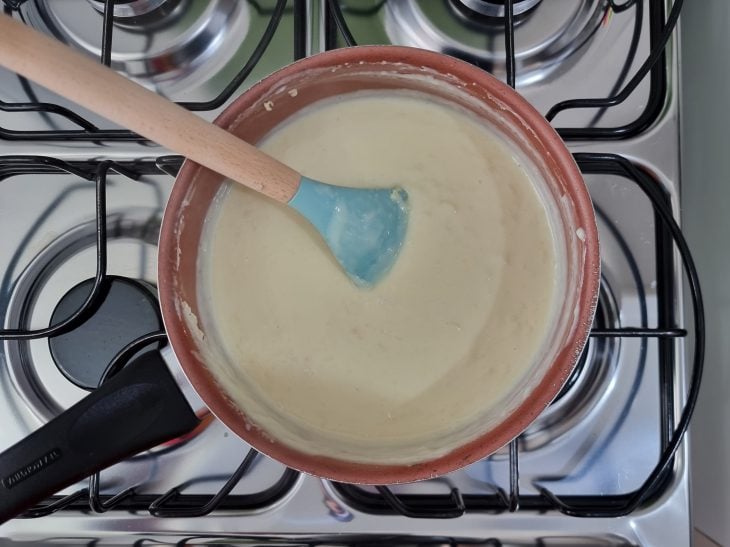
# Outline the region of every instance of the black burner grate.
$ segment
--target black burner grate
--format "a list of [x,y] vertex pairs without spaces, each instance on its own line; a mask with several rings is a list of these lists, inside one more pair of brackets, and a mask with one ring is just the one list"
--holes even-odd
[[[567,515],[587,517],[610,517],[628,514],[662,492],[669,480],[675,455],[687,429],[698,396],[703,364],[705,331],[703,307],[697,273],[687,244],[672,214],[670,201],[651,177],[627,159],[615,154],[581,153],[574,156],[583,172],[620,175],[634,182],[650,200],[656,219],[659,328],[638,327],[593,329],[592,337],[628,337],[657,338],[660,342],[658,372],[660,376],[663,453],[652,472],[636,492],[618,496],[557,496],[545,487],[539,487],[540,495],[519,495],[519,446],[514,442],[509,446],[510,492],[495,485],[493,494],[462,494],[454,488],[449,495],[396,495],[387,487],[378,487],[376,494],[353,485],[335,484],[335,488],[352,506],[367,512],[429,518],[456,518],[468,511],[558,510]],[[156,517],[190,517],[204,515],[216,509],[254,509],[267,506],[285,496],[295,484],[300,473],[288,469],[268,490],[248,495],[233,495],[229,492],[245,475],[257,453],[252,449],[219,492],[214,497],[185,494],[185,484],[160,495],[139,495],[133,486],[113,496],[99,494],[99,476],[92,476],[88,487],[64,497],[56,496],[24,514],[26,518],[40,517],[62,509],[105,511],[113,510],[147,510]],[[79,310],[60,323],[41,330],[0,330],[0,340],[26,340],[46,337],[74,330],[87,310],[94,305],[106,276],[106,175],[111,170],[134,180],[145,174],[176,174],[182,159],[176,156],[163,156],[154,161],[120,162],[101,161],[69,162],[45,156],[0,156],[0,181],[17,175],[68,173],[96,183],[97,269],[93,288]],[[568,108],[595,108],[599,112],[623,101],[647,75],[651,76],[651,100],[637,121],[619,128],[559,128],[560,135],[567,139],[614,139],[636,135],[651,124],[664,103],[666,88],[664,49],[678,17],[683,0],[675,0],[665,24],[661,0],[646,0],[650,7],[652,51],[642,67],[620,91],[614,89],[609,99],[587,99],[561,102],[552,109],[549,118]],[[678,338],[687,337],[687,331],[676,325],[673,309],[674,248],[679,254],[687,278],[694,317],[694,350],[691,379],[684,407],[676,426],[673,421],[675,399],[672,361]],[[41,112],[60,115],[75,123],[80,129],[61,131],[18,131],[0,128],[0,140],[77,140],[88,141],[143,140],[129,131],[100,129],[58,105],[37,103],[29,92],[30,102],[19,104],[0,103],[0,110]],[[218,108],[234,93],[264,53],[287,6],[287,0],[279,0],[271,14],[270,22],[254,54],[219,96],[203,103],[182,103],[193,111]],[[337,0],[326,0],[325,45],[336,48],[338,31],[348,46],[356,43]],[[306,51],[305,0],[292,0],[295,15],[294,58],[303,57]],[[109,376],[146,344],[165,342],[165,333],[151,333],[132,343],[117,356],[105,374]],[[513,42],[514,38],[513,0],[505,0],[505,18],[508,82],[514,84]],[[111,10],[105,12],[103,61],[108,62],[112,39]],[[643,1],[627,0],[621,4],[611,0],[610,7],[618,12],[632,8],[641,13]],[[6,13],[17,9],[24,0],[4,0]],[[249,3],[259,10],[257,2]]]
[[[574,155],[583,173],[620,175],[635,182],[651,202],[657,220],[658,328],[639,327],[592,330],[592,337],[630,337],[659,338],[668,347],[688,332],[674,324],[672,305],[673,243],[679,251],[689,284],[689,293],[695,317],[694,331],[695,349],[690,386],[684,410],[676,427],[672,424],[674,394],[671,351],[667,348],[661,353],[658,368],[661,374],[662,408],[664,440],[662,456],[651,474],[636,493],[618,496],[556,496],[543,486],[540,496],[519,496],[519,456],[517,443],[510,444],[510,491],[506,492],[495,484],[495,494],[472,495],[453,490],[450,495],[396,495],[386,487],[379,487],[376,495],[353,485],[335,484],[335,488],[353,506],[364,511],[427,518],[455,518],[467,511],[559,510],[569,515],[609,517],[627,514],[660,492],[667,483],[677,449],[685,433],[698,395],[704,354],[704,315],[697,274],[688,247],[673,217],[670,204],[654,180],[625,158],[614,154],[581,153]],[[91,506],[93,510],[126,509],[148,509],[154,516],[167,517],[206,514],[216,508],[253,509],[277,500],[293,486],[299,473],[288,470],[275,485],[265,492],[250,496],[235,496],[227,494],[244,474],[252,457],[251,452],[215,498],[185,495],[181,487],[160,496],[137,495],[132,488],[114,496],[98,496],[98,477],[92,477],[89,488],[62,498],[53,498],[41,507],[31,510],[26,516],[40,516],[65,508],[74,509]],[[177,156],[160,157],[157,162],[113,163],[68,163],[57,159],[32,156],[7,156],[0,158],[0,179],[31,173],[67,172],[97,183],[98,265],[97,278],[101,284],[106,275],[105,195],[104,190],[106,174],[111,168],[134,179],[144,174],[165,172],[173,175],[182,160]],[[86,307],[94,306],[94,291],[83,305],[67,322],[37,331],[0,331],[0,339],[30,339],[73,328],[73,316],[83,316]],[[164,339],[164,333],[155,333],[139,339],[124,349],[110,366],[109,374],[121,366],[143,346]]]

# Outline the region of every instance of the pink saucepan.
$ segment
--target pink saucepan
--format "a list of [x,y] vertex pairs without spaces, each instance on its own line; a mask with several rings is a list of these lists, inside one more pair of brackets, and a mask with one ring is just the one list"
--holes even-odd
[[[444,455],[409,465],[374,465],[307,453],[259,428],[223,393],[206,364],[200,334],[190,327],[189,314],[199,315],[202,303],[198,291],[198,257],[204,221],[225,178],[188,160],[182,166],[166,207],[159,243],[159,294],[166,331],[173,350],[191,385],[213,414],[250,445],[292,468],[333,480],[369,484],[382,484],[414,481],[444,474],[488,456],[520,434],[551,402],[570,375],[586,341],[592,321],[599,287],[599,248],[593,207],[581,175],[566,146],[545,119],[519,94],[480,69],[451,57],[423,50],[389,46],[373,46],[335,50],[303,59],[270,75],[240,96],[214,122],[249,143],[257,143],[270,131],[308,105],[327,98],[365,90],[412,90],[461,106],[520,150],[531,168],[554,217],[558,243],[563,297],[552,324],[551,342],[528,378],[517,386],[496,421],[485,425],[481,434]],[[12,517],[30,505],[101,468],[193,429],[199,422],[161,357],[155,351],[138,358],[69,410],[0,455],[0,522]]]

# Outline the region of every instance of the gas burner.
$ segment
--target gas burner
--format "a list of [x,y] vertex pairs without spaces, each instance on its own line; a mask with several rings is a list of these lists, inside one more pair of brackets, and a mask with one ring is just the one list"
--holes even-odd
[[[417,0],[410,2],[392,0],[386,3],[385,28],[391,43],[424,48],[445,53],[470,62],[487,70],[499,77],[506,76],[503,24],[495,25],[495,17],[504,17],[504,2],[477,0]],[[514,13],[520,15],[519,24],[515,24],[515,57],[517,86],[522,87],[537,83],[565,70],[580,57],[581,51],[597,30],[608,7],[608,0],[553,0],[546,2],[523,0],[514,4]]]
[[[83,397],[99,378],[115,351],[145,333],[134,330],[129,339],[120,339],[111,347],[101,348],[103,341],[84,343],[76,349],[88,353],[82,356],[70,352],[67,343],[78,335],[72,332],[50,340],[6,341],[6,349],[9,371],[17,391],[23,398],[26,405],[41,421],[45,422]],[[92,221],[77,226],[61,234],[39,251],[20,275],[10,297],[5,320],[6,328],[44,328],[56,321],[61,314],[67,316],[67,306],[72,307],[86,295],[80,291],[88,290],[86,282],[79,281],[93,276],[96,266],[96,223]],[[107,222],[108,270],[110,275],[138,279],[134,283],[146,288],[144,307],[156,306],[154,294],[149,294],[156,284],[156,258],[160,219],[157,209],[136,208],[109,214]],[[151,330],[158,330],[159,318],[153,317],[144,322]],[[103,303],[98,311],[106,316],[110,310]],[[86,333],[97,322],[87,319]],[[80,357],[84,362],[71,362]],[[88,370],[77,368],[88,365]],[[94,361],[100,358],[107,362]],[[99,347],[92,349],[98,343]]]
[[[228,63],[240,48],[248,32],[250,17],[248,3],[235,0],[212,0],[208,2],[189,0],[135,0],[124,2],[116,2],[114,8],[111,60],[111,67],[168,96],[176,91],[183,92],[192,86],[203,84]],[[28,24],[98,59],[101,55],[104,2],[97,0],[37,0],[23,5],[23,16]]]
[[[505,18],[505,0],[452,0],[457,7],[465,8],[473,13],[487,17],[496,18]],[[538,5],[543,0],[514,0],[513,7],[513,15],[518,16],[526,13]]]
[[[107,214],[108,274],[104,281],[98,305],[90,309],[82,324],[67,333],[50,338],[27,341],[6,341],[5,346],[8,368],[15,390],[35,417],[44,423],[75,403],[97,386],[104,371],[117,352],[140,336],[163,329],[156,294],[156,259],[160,222],[159,209],[129,208],[123,211]],[[58,323],[79,308],[93,286],[93,278],[79,282],[79,274],[92,276],[96,261],[96,222],[87,222],[60,235],[39,251],[18,278],[8,303],[5,328],[39,328]],[[200,412],[201,425],[191,433],[157,447],[163,451],[184,442],[197,435],[212,423],[212,414]],[[176,376],[184,377],[174,357],[167,358]],[[138,355],[155,347],[140,348]]]
[[[97,305],[90,310],[85,321],[69,332],[49,338],[49,346],[52,357],[62,374],[79,387],[90,390],[98,386],[106,367],[121,350],[131,342],[146,334],[162,330],[163,326],[154,287],[142,282],[118,276],[110,276],[103,282]],[[94,278],[80,282],[63,296],[52,314],[51,324],[57,324],[71,316],[84,302],[93,289]]]

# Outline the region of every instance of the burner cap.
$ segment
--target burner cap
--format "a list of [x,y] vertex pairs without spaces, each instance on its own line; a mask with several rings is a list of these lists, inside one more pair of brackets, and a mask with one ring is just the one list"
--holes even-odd
[[[106,367],[120,350],[140,336],[162,329],[162,321],[154,289],[140,282],[127,278],[111,276],[104,282],[98,304],[81,325],[69,332],[49,339],[49,345],[52,356],[58,368],[71,382],[84,389],[90,390],[96,388]],[[94,279],[88,279],[76,285],[61,298],[52,315],[51,324],[55,324],[65,319],[81,306],[93,287]],[[152,351],[148,348],[139,352]]]
[[[496,18],[504,18],[506,13],[504,0],[452,0],[456,3],[479,15]],[[516,16],[523,14],[535,7],[542,0],[513,0],[513,14]]]

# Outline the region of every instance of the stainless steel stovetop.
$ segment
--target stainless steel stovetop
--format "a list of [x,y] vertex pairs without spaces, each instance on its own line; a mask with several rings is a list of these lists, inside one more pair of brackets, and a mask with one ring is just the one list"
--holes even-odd
[[[504,2],[483,0],[330,0],[258,1],[138,0],[116,4],[105,19],[104,2],[91,0],[4,0],[13,16],[105,61],[136,80],[212,119],[229,99],[266,74],[300,56],[348,43],[397,43],[442,51],[474,63],[504,79],[514,74],[518,90],[551,119],[578,158],[598,213],[603,272],[602,289],[594,332],[575,375],[552,406],[512,446],[483,461],[439,479],[385,489],[335,484],[301,475],[259,455],[210,416],[196,433],[103,471],[99,498],[111,507],[90,506],[86,480],[50,500],[66,506],[51,515],[14,520],[0,527],[0,543],[69,544],[196,543],[357,544],[604,545],[688,545],[690,531],[686,448],[683,443],[657,487],[643,489],[682,416],[690,368],[683,357],[681,261],[637,179],[662,192],[659,199],[678,216],[679,169],[676,41],[670,40],[657,64],[620,105],[604,108],[553,110],[563,100],[611,96],[624,87],[659,43],[671,2],[660,0],[541,0],[514,0],[514,73],[505,59]],[[0,69],[0,311],[5,329],[43,329],[62,320],[84,300],[98,267],[95,173],[106,166],[107,275],[131,278],[149,306],[142,312],[131,306],[105,309],[106,324],[90,321],[80,330],[52,338],[0,331],[6,339],[0,351],[0,451],[8,447],[84,396],[117,351],[139,336],[162,329],[155,307],[156,244],[160,220],[180,159]],[[192,516],[234,475],[233,487],[207,516]],[[563,515],[545,488],[584,517]],[[624,516],[611,516],[641,494],[640,507]],[[41,102],[69,108],[73,115],[49,111]]]

